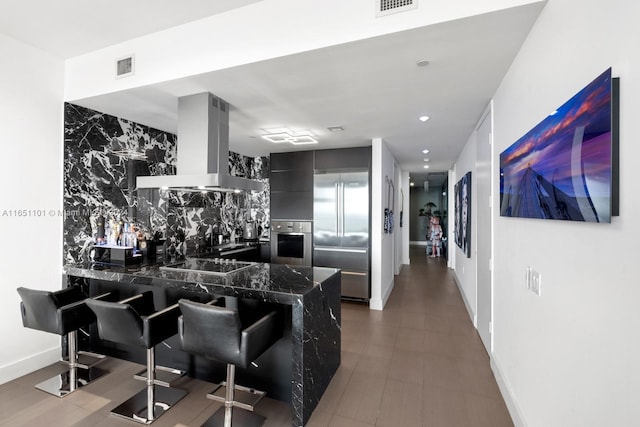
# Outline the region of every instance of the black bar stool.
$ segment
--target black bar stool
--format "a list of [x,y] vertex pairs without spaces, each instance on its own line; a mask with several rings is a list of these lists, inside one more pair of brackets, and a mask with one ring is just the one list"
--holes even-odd
[[186,391],[157,385],[155,374],[155,345],[177,333],[177,320],[180,313],[177,303],[159,311],[155,311],[152,292],[148,291],[119,302],[109,302],[87,299],[87,305],[96,315],[99,335],[102,339],[128,345],[143,347],[147,349],[146,389],[141,391],[111,411],[115,415],[144,424],[150,424],[186,395]]
[[68,370],[37,385],[36,388],[59,397],[63,397],[103,375],[105,371],[92,367],[97,363],[103,360],[104,356],[88,352],[77,352],[77,330],[96,321],[96,317],[84,302],[87,297],[78,286],[71,286],[58,291],[50,291],[36,290],[20,287],[17,290],[22,300],[21,305],[22,322],[25,327],[56,334],[63,336],[67,334],[68,354]]
[[[282,336],[283,328],[282,319],[277,311],[268,311],[256,306],[243,306],[242,300],[231,297],[224,297],[214,301],[204,304],[183,299],[179,301],[181,315],[178,321],[179,336],[184,351],[222,362],[227,363],[227,380],[206,397],[225,403],[203,426],[231,426],[232,420],[242,426],[261,426],[266,418],[252,412],[255,405],[266,393],[252,389],[235,385],[235,366],[246,368]],[[244,394],[250,394],[256,398],[251,403],[236,401],[234,395],[234,390],[239,390]],[[224,399],[214,393],[222,387],[227,387]]]

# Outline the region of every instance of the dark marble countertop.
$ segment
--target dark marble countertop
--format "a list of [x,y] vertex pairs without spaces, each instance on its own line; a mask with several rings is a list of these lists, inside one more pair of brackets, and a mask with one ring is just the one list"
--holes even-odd
[[276,302],[292,304],[297,300],[312,291],[339,271],[333,268],[296,266],[279,264],[257,263],[247,268],[221,276],[198,272],[167,271],[159,268],[176,261],[174,258],[152,262],[147,261],[141,264],[121,266],[112,264],[84,263],[68,264],[63,267],[63,272],[69,276],[136,284],[172,286],[172,287],[189,288],[197,287],[206,292],[215,292],[227,288],[232,288],[235,294],[243,294],[247,296],[255,296]]

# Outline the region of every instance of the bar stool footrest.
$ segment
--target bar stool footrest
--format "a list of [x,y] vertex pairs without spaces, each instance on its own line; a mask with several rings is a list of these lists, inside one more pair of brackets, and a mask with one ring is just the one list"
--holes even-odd
[[78,351],[77,356],[77,361],[76,363],[79,368],[85,369],[89,369],[98,364],[104,360],[106,356],[101,354],[94,353],[85,351]]
[[[155,366],[155,374],[156,372],[154,384],[164,387],[172,387],[173,382],[186,375],[185,371],[180,370],[162,366]],[[146,382],[147,380],[147,370],[145,369],[134,375],[134,379]]]
[[[262,427],[266,419],[266,418],[258,414],[234,407],[232,417],[232,426],[253,427]],[[223,406],[216,411],[213,416],[206,421],[201,427],[223,427],[224,425],[225,407]]]
[[145,388],[112,410],[110,414],[132,421],[147,425],[158,419],[162,415],[185,396],[187,392],[179,389],[163,387],[156,387],[154,393],[155,393],[154,416],[152,420],[148,419],[147,398],[147,389]]
[[[255,407],[266,394],[266,392],[235,384],[235,388],[233,406],[249,411],[253,411]],[[211,393],[207,394],[207,398],[223,403],[225,403],[226,389],[226,381],[219,384]]]

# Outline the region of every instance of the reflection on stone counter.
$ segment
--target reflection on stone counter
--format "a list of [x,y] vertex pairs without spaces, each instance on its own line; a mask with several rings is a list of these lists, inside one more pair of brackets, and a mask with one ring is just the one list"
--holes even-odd
[[136,190],[135,183],[136,176],[176,174],[176,135],[75,105],[65,103],[64,186],[64,209],[66,213],[64,221],[64,263],[88,260],[88,250],[94,239],[90,216],[97,217],[101,211],[109,218],[122,219],[152,236],[157,231],[175,248],[188,252],[201,245],[215,225],[221,234],[230,235],[232,231],[243,226],[249,217],[267,234],[269,227],[269,160],[266,156],[253,158],[230,152],[229,166],[230,174],[259,180],[265,183],[265,191],[246,194],[230,194],[218,192],[190,193],[154,189]]
[[[172,305],[182,298],[206,301],[218,295],[224,295],[254,299],[279,306],[287,315],[287,327],[283,338],[262,356],[257,363],[258,367],[238,372],[238,379],[253,387],[264,387],[272,397],[291,402],[294,426],[302,426],[306,423],[340,364],[341,330],[340,273],[335,269],[258,263],[234,273],[223,276],[193,272],[168,271],[159,269],[164,263],[130,266],[113,266],[69,263],[64,268],[70,282],[87,287],[91,296],[111,291],[118,300],[152,289],[157,307]],[[186,370],[192,376],[209,381],[221,381],[225,374],[223,365],[196,359],[180,351],[176,336],[166,342],[174,349],[158,351],[158,363]],[[89,350],[102,350],[123,357],[129,350],[118,348],[89,348]],[[137,358],[131,356],[132,361],[142,362],[142,353]],[[94,345],[103,345],[97,340],[93,340]]]
[[316,289],[322,290],[323,282],[339,271],[333,268],[295,266],[282,264],[256,263],[252,266],[237,272],[222,276],[196,272],[168,271],[159,268],[165,265],[169,265],[184,258],[179,257],[158,263],[148,263],[133,265],[114,265],[83,263],[68,263],[64,268],[64,272],[69,276],[112,281],[122,284],[149,285],[161,285],[189,290],[234,296],[257,297],[266,301],[288,304]]

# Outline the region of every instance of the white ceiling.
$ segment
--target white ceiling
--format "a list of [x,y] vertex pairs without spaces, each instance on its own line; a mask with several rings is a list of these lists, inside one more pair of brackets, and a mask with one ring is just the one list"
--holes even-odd
[[0,1],[0,32],[58,56],[66,59],[99,49],[137,37],[149,34],[251,4],[263,0],[191,0],[179,2],[172,0],[118,0],[100,1],[78,0],[29,0],[9,1]]
[[[541,3],[496,12],[241,66],[150,86],[74,101],[80,105],[175,133],[177,121],[177,96],[209,91],[230,103],[230,149],[248,155],[262,155],[275,152],[367,145],[376,137],[382,137],[402,168],[409,171],[420,186],[425,173],[422,149],[429,148],[429,172],[443,172],[450,168],[464,146],[542,8]],[[166,28],[254,1],[192,1],[176,7],[165,0],[111,1],[107,10],[80,0],[48,2],[31,0],[13,4],[8,16],[0,6],[0,31],[65,57],[157,30],[158,26]],[[311,131],[321,141],[318,145],[297,146],[271,143],[259,137],[265,129],[287,127],[293,131]],[[66,15],[56,11],[57,25],[43,25],[38,36],[32,34],[28,11],[33,3],[66,5]],[[129,23],[110,30],[104,25],[126,17]],[[343,133],[330,133],[327,126],[343,125]],[[431,62],[427,67],[417,67],[415,62],[423,58]],[[422,114],[432,118],[425,123],[418,121]],[[49,5],[47,12],[54,13],[55,6]],[[193,3],[185,12],[182,5]],[[22,28],[18,21],[30,23]],[[109,12],[128,9],[127,13]],[[82,21],[82,26],[70,25]]]

